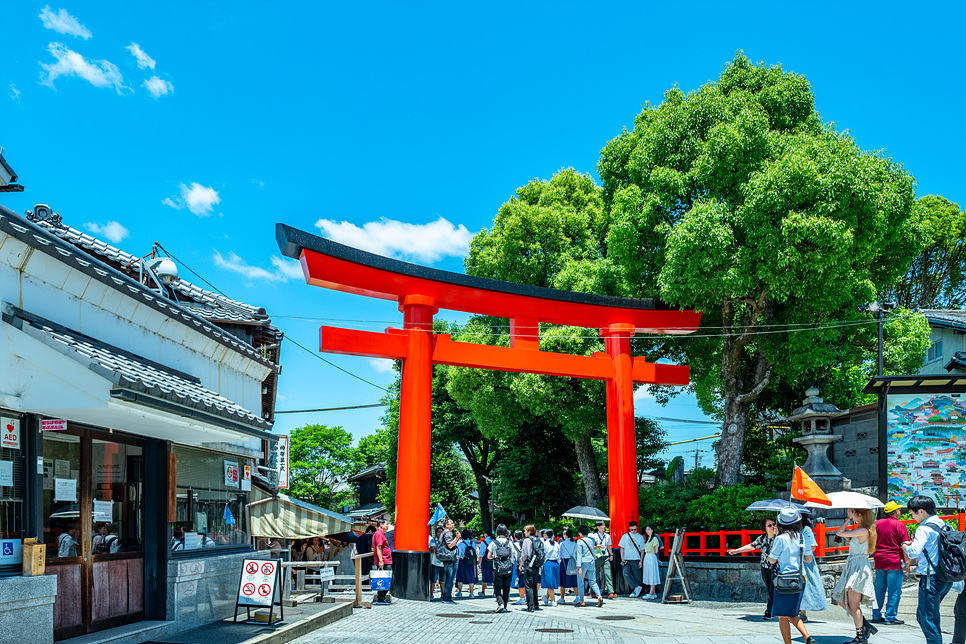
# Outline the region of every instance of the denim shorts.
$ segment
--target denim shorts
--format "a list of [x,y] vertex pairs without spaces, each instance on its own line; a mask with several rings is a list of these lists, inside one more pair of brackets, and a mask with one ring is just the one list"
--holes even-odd
[[443,582],[444,568],[440,566],[430,565],[430,582],[433,583],[438,582],[436,581]]

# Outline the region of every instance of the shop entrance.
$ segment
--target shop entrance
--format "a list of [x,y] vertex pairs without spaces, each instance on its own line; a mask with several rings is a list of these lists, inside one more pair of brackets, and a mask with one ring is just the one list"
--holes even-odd
[[117,433],[70,425],[66,431],[43,432],[43,496],[44,542],[47,546],[46,573],[57,576],[58,591],[54,607],[54,640],[60,640],[144,619],[144,609],[143,442]]

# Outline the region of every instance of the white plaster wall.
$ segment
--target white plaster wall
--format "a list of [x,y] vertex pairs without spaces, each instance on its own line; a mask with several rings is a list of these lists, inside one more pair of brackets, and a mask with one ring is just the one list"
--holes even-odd
[[942,355],[935,360],[926,362],[920,372],[922,374],[933,374],[948,375],[948,373],[963,373],[959,369],[952,372],[947,372],[944,368],[945,366],[953,356],[955,352],[966,350],[966,335],[960,334],[956,334],[952,329],[937,327],[931,327],[930,344],[941,340],[943,344],[942,349]]
[[[198,377],[202,385],[251,411],[259,412],[261,408],[261,383],[270,369],[195,330],[194,325],[173,319],[153,309],[128,292],[131,287],[125,282],[113,288],[7,235],[0,234],[0,301],[8,302],[24,310],[145,358]],[[10,352],[0,346],[0,355],[9,356]]]

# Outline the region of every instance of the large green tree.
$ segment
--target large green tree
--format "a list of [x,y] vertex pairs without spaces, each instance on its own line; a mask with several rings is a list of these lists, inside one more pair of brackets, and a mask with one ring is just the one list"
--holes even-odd
[[[672,305],[704,311],[701,334],[712,338],[680,339],[678,355],[689,363],[700,404],[722,416],[724,431],[717,451],[720,484],[731,485],[738,480],[746,432],[757,399],[779,380],[797,386],[826,366],[861,362],[865,354],[851,343],[849,329],[838,324],[798,332],[804,325],[861,320],[854,304],[874,299],[883,288],[895,282],[922,248],[922,227],[914,205],[913,178],[897,164],[879,153],[862,152],[851,137],[820,121],[809,82],[802,76],[753,62],[738,54],[718,79],[689,94],[672,88],[659,106],[646,105],[630,130],[606,144],[597,167],[604,185],[605,217],[611,221],[606,238],[606,256],[620,271],[627,295],[660,298]],[[914,344],[922,345],[921,326]]]
[[891,299],[908,309],[961,309],[966,303],[966,213],[958,205],[941,196],[927,195],[916,201],[923,219],[926,245],[923,251],[917,256],[899,282],[884,295],[887,300]]
[[353,494],[352,488],[341,481],[346,475],[350,474],[356,466],[352,444],[352,436],[340,426],[331,427],[323,424],[310,424],[295,429],[290,436],[290,493],[295,497],[323,507],[340,510],[343,506],[352,504]]

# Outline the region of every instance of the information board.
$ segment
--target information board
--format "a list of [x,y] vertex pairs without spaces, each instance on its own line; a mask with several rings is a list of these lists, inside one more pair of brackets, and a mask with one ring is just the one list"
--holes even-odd
[[278,563],[273,561],[245,559],[243,565],[238,594],[237,606],[262,607],[271,607],[274,602],[275,591],[278,578]]

